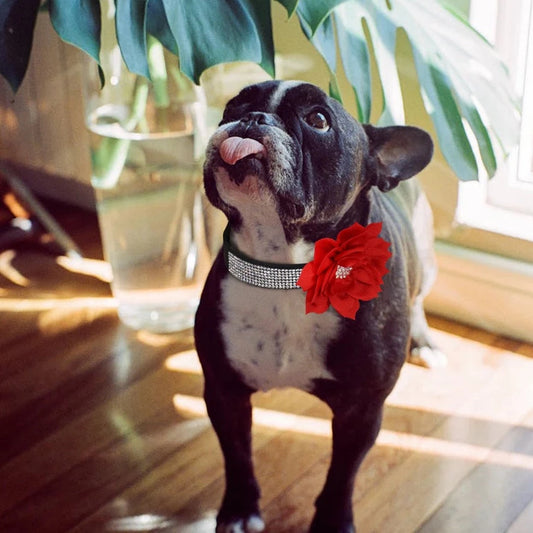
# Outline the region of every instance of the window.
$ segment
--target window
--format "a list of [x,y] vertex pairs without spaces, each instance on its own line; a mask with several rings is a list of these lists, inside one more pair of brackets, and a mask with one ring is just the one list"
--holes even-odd
[[479,183],[461,183],[457,214],[457,218],[460,223],[526,240],[533,241],[533,0],[471,0],[470,9],[470,20],[473,26],[493,44],[508,67],[516,91],[522,98],[522,121],[519,145],[493,179],[489,180],[482,178]]

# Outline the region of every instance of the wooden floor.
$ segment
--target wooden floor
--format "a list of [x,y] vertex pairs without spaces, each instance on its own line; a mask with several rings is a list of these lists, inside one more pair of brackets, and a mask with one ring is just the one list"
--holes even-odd
[[[34,246],[0,254],[0,532],[49,532],[158,531],[194,533],[213,531],[214,517],[223,488],[222,458],[201,402],[202,380],[190,331],[168,336],[131,332],[118,322],[100,259],[101,253],[95,217],[65,210],[59,214],[91,260],[83,263],[83,272],[72,272],[72,265]],[[430,371],[407,364],[395,390],[388,400],[383,430],[361,469],[354,499],[358,533],[466,533],[533,532],[533,347],[432,317],[431,324],[436,338],[451,360],[447,369]],[[269,533],[304,532],[311,518],[313,501],[323,481],[329,457],[329,410],[310,396],[289,389],[256,396],[254,443],[257,471],[263,490],[262,506]]]

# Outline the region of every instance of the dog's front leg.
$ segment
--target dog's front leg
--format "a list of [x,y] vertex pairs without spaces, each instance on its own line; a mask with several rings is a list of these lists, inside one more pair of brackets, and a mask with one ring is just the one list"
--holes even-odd
[[352,498],[356,473],[367,453],[374,443],[381,425],[382,413],[382,406],[372,406],[360,404],[350,404],[348,400],[344,406],[342,402],[336,405],[329,403],[333,410],[333,445],[331,462],[323,490],[315,502],[316,512],[309,533],[355,533],[355,528],[353,523]]
[[224,387],[216,380],[206,380],[204,395],[210,419],[219,439],[225,462],[226,486],[224,497],[217,518],[217,533],[250,533],[263,531],[264,523],[260,516],[258,500],[259,502],[260,492],[253,470],[251,442],[252,409],[249,389],[243,387],[236,391],[236,386]]

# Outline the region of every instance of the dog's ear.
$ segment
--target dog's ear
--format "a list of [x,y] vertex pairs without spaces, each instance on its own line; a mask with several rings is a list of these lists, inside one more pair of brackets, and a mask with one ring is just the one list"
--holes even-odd
[[415,127],[405,126],[375,127],[371,125],[363,125],[368,138],[370,155],[375,164],[374,173],[374,183],[381,191],[386,192],[397,186],[400,181],[410,178],[419,172],[430,162],[433,152],[433,143],[430,136],[425,131]]

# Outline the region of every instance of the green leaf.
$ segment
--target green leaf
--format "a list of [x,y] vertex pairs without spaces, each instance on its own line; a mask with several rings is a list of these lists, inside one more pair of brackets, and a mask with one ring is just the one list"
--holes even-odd
[[379,120],[379,125],[403,124],[405,119],[401,87],[395,56],[396,46],[397,27],[390,15],[385,1],[362,0],[361,8],[364,12],[364,19],[367,25],[372,44],[381,83],[383,98],[383,107],[382,114]]
[[288,16],[291,17],[294,12],[297,6],[298,2],[298,0],[276,0],[276,1],[284,6],[287,11]]
[[[89,0],[77,0],[73,2],[70,0],[49,0],[47,3],[52,24],[59,37],[64,41],[77,47],[86,53],[91,57],[99,64],[101,23],[101,16],[100,3]],[[99,65],[99,74],[102,87],[104,84],[104,75],[103,71]]]
[[345,2],[336,9],[334,15],[340,53],[346,76],[353,88],[356,96],[359,122],[368,122],[370,118],[372,97],[370,58],[362,23],[363,13],[357,3]]
[[299,20],[303,32],[308,37],[315,48],[321,55],[325,61],[328,68],[330,77],[329,86],[329,91],[331,96],[341,102],[342,102],[341,94],[338,85],[336,73],[336,54],[335,37],[332,17],[328,16],[312,35],[306,20],[298,13]]
[[450,82],[441,71],[425,61],[417,49],[413,49],[413,54],[420,82],[422,86],[422,95],[427,109],[434,123],[437,133],[441,150],[449,165],[460,178],[465,181],[478,179],[478,171],[475,157],[461,119],[461,115],[449,86]]
[[330,17],[324,20],[317,30],[312,34],[306,20],[301,16],[298,10],[298,15],[301,27],[304,32],[314,46],[324,59],[331,73],[336,73],[336,53],[335,38],[332,18]]
[[338,81],[336,75],[335,74],[331,75],[330,74],[329,91],[329,95],[340,103],[342,104],[342,98],[340,89],[338,85]]
[[100,43],[101,19],[100,4],[91,0],[50,0],[49,3],[50,17],[53,27],[62,40],[79,48],[85,52],[99,63]]
[[310,36],[313,36],[318,29],[324,22],[335,7],[347,0],[300,0],[297,7],[298,16],[305,21],[305,25]]
[[270,0],[246,0],[255,23],[261,45],[261,54],[262,58],[260,64],[265,71],[273,77],[275,76],[275,67],[274,58],[275,54],[272,33],[272,23],[270,5]]
[[236,61],[251,61],[262,65],[270,75],[274,75],[274,61],[270,51],[272,35],[269,25],[270,17],[270,0],[226,0],[222,2],[215,0],[198,1],[182,0],[163,0],[168,22],[178,46],[180,63],[180,69],[190,78],[198,84],[201,73],[208,68],[217,64]]
[[149,78],[150,74],[147,58],[146,29],[146,20],[147,0],[115,0],[116,6],[115,24],[118,43],[125,63],[130,71]]
[[479,147],[481,159],[490,179],[495,175],[497,168],[497,162],[489,132],[488,131],[478,111],[473,104],[468,106],[463,102],[461,105],[461,110],[472,129]]
[[27,69],[31,51],[35,24],[40,2],[36,0],[2,0],[0,7],[0,73],[8,82],[15,93],[21,84]]
[[276,0],[280,3],[286,8],[288,16],[292,16],[296,9],[299,2],[299,0]]
[[[519,131],[519,116],[517,102],[505,67],[490,45],[459,17],[442,8],[435,0],[394,0],[393,14],[398,25],[403,27],[407,33],[413,50],[418,54],[417,70],[423,90],[428,90],[429,76],[421,76],[421,68],[426,64],[439,71],[441,79],[447,86],[458,109],[459,117],[451,118],[452,122],[462,120],[461,115],[467,121],[475,136],[481,154],[482,162],[490,176],[495,173],[496,161],[492,139],[496,139],[506,152],[517,143]],[[459,163],[451,160],[456,156],[450,151],[450,143],[463,144],[466,140],[461,136],[444,143],[439,132],[439,139],[449,154],[447,158],[452,167]],[[465,152],[464,147],[458,146],[454,152],[464,154],[465,170],[471,166],[471,154]],[[432,115],[436,119],[443,120],[438,115],[444,112],[436,109]],[[473,179],[467,171],[460,179]],[[429,111],[435,103],[431,100],[427,105]]]
[[[345,72],[357,96],[359,119],[367,119],[370,113],[371,85],[368,50],[373,50],[383,95],[383,111],[379,124],[404,123],[403,99],[395,57],[397,34],[401,28],[406,33],[412,49],[423,98],[428,112],[434,122],[442,152],[460,179],[469,180],[478,178],[478,170],[473,147],[477,142],[483,164],[489,175],[493,175],[497,165],[494,144],[494,139],[507,151],[516,144],[519,130],[519,116],[516,102],[505,68],[490,45],[461,18],[445,9],[435,0],[348,0],[334,9],[339,49]],[[308,36],[313,34],[308,15],[304,27]],[[474,136],[468,136],[462,120],[467,123]],[[308,0],[312,5],[318,9],[318,4]]]
[[146,16],[146,24],[147,32],[163,44],[169,51],[177,56],[178,54],[178,48],[167,19],[162,0],[148,0]]

